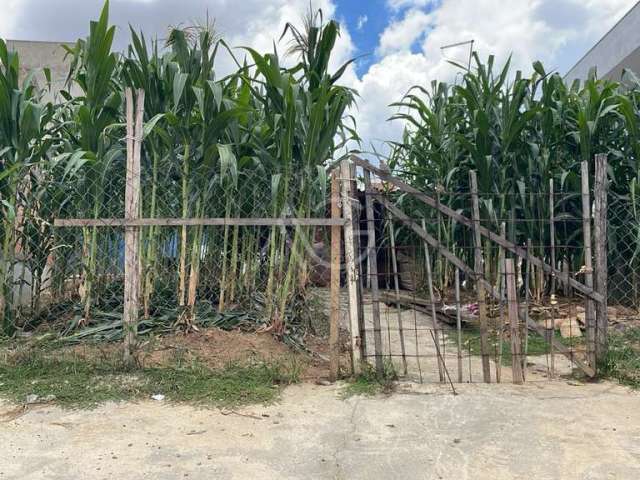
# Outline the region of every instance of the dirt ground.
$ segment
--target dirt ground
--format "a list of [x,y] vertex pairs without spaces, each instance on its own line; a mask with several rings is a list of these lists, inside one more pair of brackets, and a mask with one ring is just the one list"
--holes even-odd
[[[0,479],[40,480],[107,479],[279,479],[370,479],[374,478],[441,479],[640,479],[640,394],[610,383],[586,384],[550,382],[522,386],[469,384],[460,386],[456,397],[444,386],[407,384],[390,396],[341,398],[341,386],[319,386],[307,383],[287,388],[280,403],[270,406],[253,406],[230,412],[171,405],[161,402],[107,404],[94,410],[67,411],[42,405],[13,420],[0,422]],[[0,404],[0,412],[9,408],[8,404]]]
[[[326,339],[308,334],[304,340],[307,352],[291,348],[268,332],[258,333],[235,331],[226,331],[214,328],[210,328],[195,332],[173,334],[144,339],[136,353],[138,364],[144,367],[174,365],[178,359],[185,361],[196,360],[212,369],[220,369],[234,363],[245,363],[251,360],[286,363],[295,361],[300,368],[300,380],[313,382],[329,375],[328,347]],[[105,344],[82,344],[60,349],[56,354],[63,352],[81,358],[121,358],[121,343],[107,343]],[[346,351],[343,351],[341,363],[346,369],[349,359]],[[348,335],[347,331],[341,331],[341,340],[346,346]]]
[[[174,356],[196,356],[213,368],[251,357],[274,360],[294,355],[307,358],[302,383],[285,389],[279,402],[230,410],[207,409],[152,400],[136,403],[107,403],[93,410],[66,410],[50,405],[32,405],[22,411],[0,400],[0,480],[151,479],[359,479],[398,478],[415,479],[554,479],[588,480],[640,478],[640,393],[609,382],[583,383],[571,378],[548,380],[543,357],[530,358],[526,385],[510,385],[510,368],[502,367],[503,384],[456,383],[457,396],[447,386],[438,383],[436,351],[428,330],[430,318],[412,310],[402,312],[403,323],[413,328],[405,339],[407,354],[420,355],[422,362],[410,356],[406,380],[424,380],[424,384],[403,382],[392,395],[344,397],[345,384],[323,386],[313,383],[327,373],[326,343],[311,337],[306,340],[314,356],[297,355],[270,335],[208,330],[196,335],[172,335],[152,341],[141,349],[141,362],[146,365],[161,364]],[[472,357],[463,363],[464,382],[481,380],[480,357]],[[383,337],[384,354],[399,352],[398,332]],[[384,308],[381,318],[383,330],[398,323],[396,310]],[[455,383],[456,359],[452,349],[442,353]],[[569,375],[572,365],[558,357],[557,374]],[[365,322],[369,331],[372,326],[370,305],[365,307]],[[397,357],[393,357],[397,370],[402,368]]]

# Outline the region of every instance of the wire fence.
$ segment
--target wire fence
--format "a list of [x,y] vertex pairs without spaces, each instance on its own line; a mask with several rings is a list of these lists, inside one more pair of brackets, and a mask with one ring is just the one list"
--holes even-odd
[[[374,203],[371,214],[361,214],[361,245],[368,245],[370,234],[375,236],[376,267],[372,271],[371,258],[362,259],[361,266],[365,274],[366,357],[373,362],[385,357],[401,373],[424,381],[450,379],[454,381],[515,380],[517,362],[527,380],[553,377],[569,373],[577,366],[594,366],[596,323],[588,321],[597,302],[588,302],[595,266],[586,262],[588,240],[591,253],[595,250],[593,187],[588,191],[550,191],[533,194],[434,190],[428,201],[384,176],[372,180],[362,203]],[[635,249],[636,225],[630,203],[610,192],[607,214],[609,288],[607,298],[609,323],[615,325],[638,323],[638,293],[634,283],[636,267]],[[478,226],[487,232],[478,244],[473,226],[477,219]],[[518,250],[518,255],[498,241],[498,236]],[[513,261],[513,273],[505,272],[505,262]],[[514,283],[512,299],[507,295],[509,279]],[[443,214],[439,206],[445,206],[452,214]],[[583,200],[585,196],[588,210],[585,219]],[[470,219],[466,225],[456,215]],[[479,206],[474,213],[474,196]]]
[[[309,328],[325,334],[328,329],[328,287],[331,275],[330,246],[330,189],[327,171],[267,173],[248,158],[222,167],[212,175],[205,175],[204,166],[190,164],[188,154],[159,164],[149,149],[142,155],[137,223],[127,223],[126,187],[129,172],[123,166],[122,150],[113,162],[98,167],[77,163],[78,172],[69,169],[44,175],[32,169],[20,190],[12,245],[5,249],[4,261],[11,287],[5,300],[4,324],[21,333],[35,332],[41,325],[54,326],[72,341],[122,339],[125,329],[127,229],[135,225],[139,268],[139,334],[154,330],[197,329],[208,326],[269,330],[296,343]],[[486,379],[488,368],[492,380],[513,379],[514,356],[528,376],[533,372],[547,379],[572,370],[575,362],[590,363],[595,327],[589,321],[589,298],[580,288],[594,272],[586,263],[586,240],[585,227],[593,225],[592,212],[584,218],[584,192],[561,191],[532,194],[437,190],[430,205],[379,177],[366,186],[361,185],[357,210],[360,278],[362,290],[360,328],[362,354],[370,363],[390,362],[398,372],[423,381],[478,381]],[[608,193],[607,228],[608,317],[614,326],[638,323],[638,229],[632,200]],[[464,224],[456,215],[472,220],[488,232],[478,244],[473,223]],[[496,240],[499,236],[520,250],[517,254]],[[515,296],[508,300],[508,279],[512,278]],[[505,260],[513,260],[514,272],[507,276]],[[595,192],[591,188],[586,204],[591,209]],[[455,214],[444,215],[439,207],[444,206]],[[341,261],[343,287],[348,281]],[[515,303],[515,317],[508,312]],[[71,174],[76,182],[64,181]]]
[[[148,152],[141,166],[138,234],[140,333],[159,328],[219,326],[225,328],[268,329],[295,342],[309,328],[326,331],[327,306],[319,305],[311,287],[329,285],[329,225],[316,224],[330,215],[329,186],[326,176],[311,180],[305,171],[288,176],[261,171],[252,164],[229,165],[229,169],[205,176],[204,167],[178,158],[159,167]],[[123,310],[125,302],[126,213],[125,202],[126,169],[121,156],[108,165],[97,167],[78,165],[81,173],[65,172],[45,178],[35,170],[25,179],[18,203],[12,244],[7,248],[4,262],[10,287],[6,301],[4,323],[13,331],[28,334],[43,325],[53,326],[74,340],[115,340],[123,337]],[[63,181],[74,173],[75,183]]]

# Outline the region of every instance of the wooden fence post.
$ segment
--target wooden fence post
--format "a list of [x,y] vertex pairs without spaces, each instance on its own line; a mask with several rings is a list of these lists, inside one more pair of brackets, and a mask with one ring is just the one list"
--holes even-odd
[[508,312],[510,326],[511,338],[512,371],[513,383],[518,384],[522,384],[524,380],[522,362],[522,346],[519,325],[518,305],[514,264],[513,259],[505,259],[505,272],[507,288]]
[[[588,162],[584,161],[581,164],[582,215],[584,251],[584,262],[583,266],[584,274],[584,283],[586,287],[593,289],[592,243],[591,234],[591,210],[589,186],[589,171]],[[594,301],[590,297],[585,297],[585,316],[587,351],[587,357],[589,365],[594,369],[596,365],[595,352],[595,336],[596,330]]]
[[480,214],[476,171],[469,171],[471,193],[472,197],[472,218],[474,234],[475,254],[474,268],[475,274],[475,283],[477,294],[479,314],[480,330],[480,338],[483,379],[486,384],[491,382],[487,325],[487,311],[486,298],[484,286],[481,280],[483,277],[483,264],[482,241],[480,230]]
[[[354,233],[354,245],[356,265],[358,272],[357,294],[359,305],[363,306],[363,292],[364,286],[363,277],[361,273],[362,263],[361,261],[363,252],[360,243],[361,237],[360,210],[362,206],[358,198],[358,193],[356,175],[357,168],[354,162],[350,162],[350,180],[349,185],[352,202]],[[363,307],[358,309],[358,322],[360,334],[360,346],[361,356],[364,360],[367,354],[366,336],[364,333],[366,328]]]
[[[556,269],[555,233],[555,208],[554,187],[554,183],[553,179],[549,179],[549,198],[550,220],[550,256],[551,254],[550,263],[552,269]],[[556,288],[556,277],[553,271],[550,275],[550,294],[555,294]]]
[[[339,373],[339,339],[340,317],[340,277],[341,255],[341,228],[338,224],[331,226],[331,266],[330,295],[330,321],[329,338],[330,360],[330,381],[335,381]],[[341,217],[340,204],[340,185],[339,172],[334,169],[331,179],[331,218],[336,219]]]
[[[498,356],[496,364],[496,382],[501,383],[502,364],[504,339],[504,329],[505,325],[504,316],[504,293],[505,289],[504,272],[504,262],[506,255],[504,248],[499,245],[498,260],[498,268],[496,286],[495,290],[498,292],[498,301],[499,305],[498,310],[499,319],[498,326]],[[500,235],[506,239],[506,223],[502,221],[500,228]]]
[[596,361],[602,359],[606,353],[608,341],[607,285],[608,281],[607,242],[607,195],[608,191],[607,178],[607,154],[598,154],[595,158],[594,207],[594,230],[595,252],[595,290],[603,296],[604,300],[596,303],[596,315],[595,350]]
[[368,249],[367,254],[369,270],[367,283],[371,287],[372,305],[375,361],[376,371],[379,375],[383,374],[384,366],[383,368],[381,325],[380,316],[379,285],[377,258],[377,254],[375,228],[374,205],[371,186],[371,175],[368,170],[364,170],[365,198],[365,203],[367,223]]
[[404,374],[406,375],[408,370],[407,367],[406,350],[401,305],[400,301],[399,278],[395,239],[395,231],[391,215],[388,215],[389,228],[390,248],[392,268],[394,288],[396,303],[396,310],[400,341],[403,369]]
[[[441,382],[445,381],[445,368],[444,359],[440,350],[440,329],[437,317],[435,302],[435,297],[433,289],[433,279],[429,249],[427,242],[424,242],[425,256],[425,264],[427,279],[428,290],[432,322],[433,334],[434,342],[436,350],[438,366],[439,378]],[[426,232],[426,222],[424,218],[422,220],[422,229]],[[438,242],[440,244],[439,239]]]
[[[135,347],[139,308],[140,278],[140,264],[139,247],[140,227],[128,225],[125,229],[124,302],[123,321],[124,345],[124,362],[130,364],[134,362],[133,353]],[[127,140],[126,138],[127,152],[125,196],[125,219],[139,219],[140,199],[140,157],[143,129],[144,99],[144,90],[138,90],[136,96],[135,121],[134,125],[134,113],[133,92],[129,87],[126,91]]]
[[458,383],[462,383],[463,379],[462,362],[462,336],[461,313],[460,290],[460,269],[456,267],[455,270],[455,291],[456,313],[457,348],[457,357],[458,379]]
[[345,220],[344,230],[345,246],[345,266],[347,274],[347,285],[349,300],[349,312],[350,340],[352,359],[352,370],[355,375],[360,374],[362,357],[360,348],[361,346],[360,325],[360,311],[362,307],[359,301],[358,289],[359,279],[359,270],[357,266],[357,255],[355,239],[353,211],[351,192],[351,166],[349,160],[344,159],[341,163],[342,197],[343,217]]

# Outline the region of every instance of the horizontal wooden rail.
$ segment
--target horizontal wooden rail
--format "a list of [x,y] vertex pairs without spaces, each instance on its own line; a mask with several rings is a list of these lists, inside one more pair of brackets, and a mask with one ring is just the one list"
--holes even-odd
[[341,218],[336,219],[326,218],[188,218],[184,219],[178,218],[146,218],[134,219],[106,218],[104,219],[54,219],[54,227],[96,227],[163,226],[167,227],[180,226],[196,226],[200,225],[209,226],[320,226],[344,226],[345,220]]
[[[526,259],[532,264],[555,277],[562,283],[567,284],[588,297],[598,302],[605,302],[604,297],[593,289],[587,286],[548,264],[541,259],[527,252],[527,250],[513,243],[502,236],[480,225],[480,234],[520,257]],[[429,206],[438,210],[445,215],[468,227],[473,228],[472,220],[459,213],[392,175],[386,170],[377,167],[367,161],[352,155],[352,160],[357,166],[369,170],[383,180],[388,182],[404,192],[408,193]],[[379,197],[383,194],[375,194]]]

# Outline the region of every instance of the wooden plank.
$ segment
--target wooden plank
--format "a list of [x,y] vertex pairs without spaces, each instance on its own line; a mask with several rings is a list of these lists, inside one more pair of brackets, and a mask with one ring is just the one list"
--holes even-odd
[[[549,228],[550,232],[550,250],[551,260],[550,266],[555,270],[557,266],[556,263],[555,238],[555,208],[554,185],[553,179],[549,179],[549,200],[550,220],[550,224]],[[550,294],[555,294],[556,290],[556,276],[551,273],[550,284]]]
[[461,313],[460,290],[460,271],[457,267],[455,270],[455,291],[456,313],[456,320],[457,342],[457,356],[458,378],[458,383],[462,383],[463,379],[462,356],[462,346]]
[[345,220],[341,218],[288,218],[143,218],[131,219],[106,218],[102,219],[54,219],[54,227],[85,227],[94,226],[98,227],[159,226],[171,227],[180,226],[232,226],[236,225],[241,226],[344,226]]
[[512,373],[513,383],[518,384],[522,384],[524,380],[522,364],[522,345],[520,333],[517,295],[516,286],[515,271],[513,259],[505,259],[505,271],[507,291],[509,324],[510,322],[511,344],[512,366]]
[[[505,325],[504,318],[504,309],[503,304],[505,283],[504,278],[504,269],[505,251],[503,247],[499,245],[498,260],[498,268],[496,286],[499,295],[498,302],[499,321],[498,330],[498,358],[496,364],[496,382],[501,384],[502,363],[504,339],[504,329]],[[506,238],[506,223],[502,221],[500,228],[501,235]]]
[[[584,282],[587,287],[593,287],[592,243],[591,232],[591,205],[589,187],[589,173],[588,162],[584,161],[581,164],[582,215],[583,233],[583,244],[584,260],[583,264],[584,278]],[[595,305],[592,299],[585,297],[585,318],[586,332],[587,354],[588,362],[594,368],[596,364],[595,353],[596,349],[595,342],[596,325],[595,320]]]
[[[387,209],[399,220],[406,226],[411,229],[421,238],[437,250],[437,252],[462,271],[471,277],[475,277],[475,271],[458,257],[451,252],[434,237],[428,233],[413,220],[387,199],[381,196],[376,195],[376,201],[380,202]],[[495,288],[482,276],[480,280],[483,284],[486,290],[493,295],[497,295]]]
[[[472,220],[457,212],[446,205],[438,202],[433,198],[399,179],[393,176],[385,170],[379,168],[373,165],[369,162],[356,156],[352,156],[352,161],[357,165],[372,172],[377,175],[383,180],[388,182],[404,192],[410,193],[413,197],[429,206],[438,210],[453,219],[457,222],[470,228],[474,228]],[[532,263],[542,269],[548,274],[554,274],[563,284],[565,283],[596,301],[603,300],[602,296],[593,289],[587,286],[571,277],[563,276],[559,270],[553,268],[538,257],[531,255],[528,257]],[[481,235],[493,241],[512,253],[522,258],[526,258],[526,250],[483,226],[479,226]]]
[[[339,359],[340,355],[339,346],[340,310],[340,276],[341,254],[341,228],[338,224],[331,227],[331,268],[330,291],[330,315],[329,338],[330,364],[330,381],[336,381],[339,373]],[[331,177],[331,218],[335,219],[341,217],[340,204],[340,182],[338,172],[334,171]]]
[[[124,273],[124,300],[123,323],[124,337],[123,341],[124,357],[125,363],[130,364],[134,362],[133,353],[135,347],[138,318],[140,285],[139,227],[133,226],[127,226],[125,230]],[[134,219],[139,216],[140,208],[140,152],[142,139],[144,104],[144,90],[138,90],[135,114],[135,126],[133,116],[133,92],[129,87],[126,91],[127,139],[127,156],[125,194],[125,218]]]
[[357,267],[356,254],[354,238],[355,234],[354,230],[352,200],[350,194],[351,170],[349,160],[342,160],[341,165],[342,196],[343,218],[345,219],[344,228],[345,250],[345,266],[347,274],[347,284],[349,304],[350,343],[352,358],[352,370],[355,375],[360,374],[362,357],[360,348],[361,342],[359,323],[359,311],[362,307],[358,297],[359,270]]
[[607,305],[608,273],[607,250],[607,195],[608,191],[607,176],[607,154],[598,154],[595,158],[594,205],[594,231],[595,253],[595,290],[604,297],[605,301],[596,303],[596,362],[606,356],[608,341],[608,320]]
[[383,360],[383,354],[381,330],[379,289],[376,240],[375,229],[375,222],[373,198],[371,196],[371,173],[365,169],[364,173],[365,195],[365,203],[367,223],[368,249],[367,254],[369,270],[367,284],[371,287],[372,305],[374,344],[375,363],[376,371],[379,375],[383,374],[384,369]]
[[[432,322],[433,334],[437,355],[439,378],[442,383],[445,379],[444,374],[444,360],[440,352],[440,341],[441,333],[437,318],[434,293],[433,288],[433,279],[429,249],[427,242],[424,242],[425,256],[425,265],[427,277],[428,291],[430,306],[430,310]],[[422,220],[422,229],[426,231],[426,223],[424,217]]]
[[407,375],[407,367],[406,352],[402,314],[399,300],[400,298],[398,269],[397,262],[395,238],[395,231],[393,225],[393,221],[390,217],[388,220],[389,228],[391,258],[395,298],[396,296],[396,309],[398,325],[398,331],[400,339],[401,352],[404,374]]
[[476,289],[479,313],[480,335],[480,342],[483,377],[484,383],[491,383],[491,377],[489,351],[487,316],[487,300],[483,283],[479,280],[483,275],[483,262],[482,239],[480,229],[480,216],[478,190],[476,172],[472,170],[469,175],[472,203],[472,215],[474,238],[474,268],[476,283]]
[[[356,264],[358,271],[357,296],[359,305],[363,306],[363,277],[361,273],[361,266],[362,252],[360,243],[361,235],[361,227],[360,223],[361,213],[361,204],[358,197],[356,174],[356,165],[350,162],[350,181],[349,183],[350,195],[352,202],[354,236],[354,245]],[[367,349],[365,330],[366,327],[363,307],[358,309],[358,322],[360,334],[360,348],[362,358],[365,358]]]
[[[469,275],[474,276],[474,270],[439,243],[439,242],[418,225],[399,209],[383,197],[377,197],[377,201],[381,203],[401,221],[406,226],[411,229],[421,238],[437,249],[439,253],[454,265]],[[574,356],[572,351],[553,337],[551,343],[553,348],[578,366],[584,373],[590,377],[595,376],[595,370],[587,364]],[[501,298],[500,292],[483,277],[479,280],[484,284],[485,288],[494,298],[499,299]],[[528,327],[534,329],[540,336],[545,337],[545,328],[529,318],[525,321]]]

